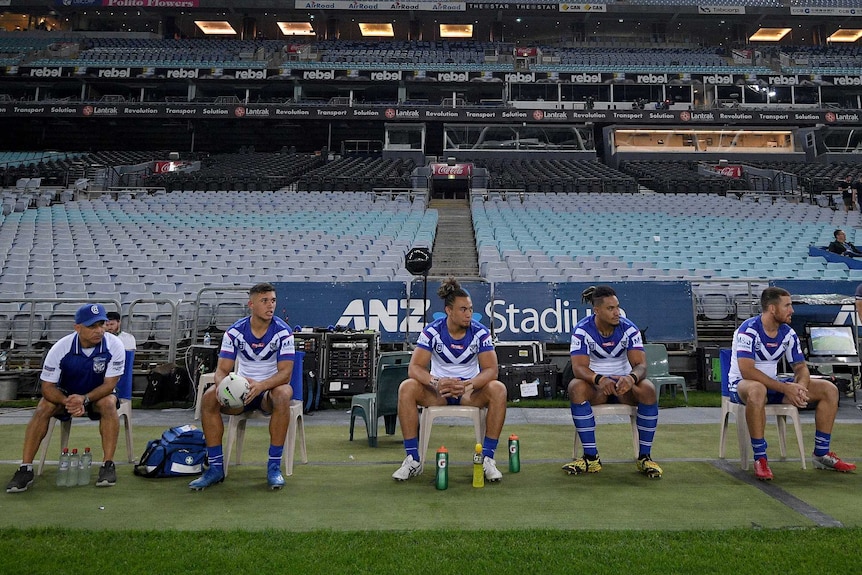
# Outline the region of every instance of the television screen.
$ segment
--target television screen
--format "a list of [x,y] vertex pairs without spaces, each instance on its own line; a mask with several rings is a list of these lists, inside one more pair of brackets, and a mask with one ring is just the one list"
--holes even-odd
[[856,342],[853,331],[853,326],[808,326],[809,341],[808,350],[810,356],[857,356]]

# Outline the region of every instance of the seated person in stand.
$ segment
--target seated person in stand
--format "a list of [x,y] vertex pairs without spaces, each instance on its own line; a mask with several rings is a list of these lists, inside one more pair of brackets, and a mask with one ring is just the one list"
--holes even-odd
[[836,229],[833,233],[835,240],[828,245],[827,251],[847,257],[862,257],[862,252],[852,243],[847,241],[845,232],[840,229]]

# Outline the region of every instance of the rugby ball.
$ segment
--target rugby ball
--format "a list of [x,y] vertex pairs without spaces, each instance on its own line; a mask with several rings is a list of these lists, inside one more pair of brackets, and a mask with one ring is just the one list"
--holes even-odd
[[244,377],[235,373],[229,373],[219,384],[217,388],[217,397],[219,402],[223,407],[232,408],[238,408],[243,406],[249,390],[249,381]]

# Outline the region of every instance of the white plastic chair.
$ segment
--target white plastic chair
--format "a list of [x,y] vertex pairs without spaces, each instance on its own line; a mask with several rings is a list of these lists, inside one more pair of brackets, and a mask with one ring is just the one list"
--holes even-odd
[[[745,415],[745,405],[734,403],[730,401],[729,397],[723,396],[722,401],[721,430],[720,435],[719,458],[724,460],[726,449],[726,438],[730,414],[734,415],[736,419],[740,456],[740,465],[743,470],[747,470],[749,466],[749,460],[748,455],[751,450],[750,438]],[[765,406],[766,417],[775,416],[778,429],[778,436],[781,458],[786,459],[786,421],[789,416],[793,422],[800,455],[802,469],[806,469],[806,456],[798,410],[795,406],[787,404],[770,404]]]
[[[293,472],[293,467],[297,434],[299,434],[302,463],[308,463],[305,433],[304,429],[303,410],[302,401],[292,399],[290,409],[290,422],[286,436],[284,457],[285,475],[290,477]],[[236,443],[236,465],[240,465],[242,461],[242,452],[247,420],[256,417],[266,417],[258,411],[229,416],[227,435],[225,443],[224,460],[224,471],[227,476],[231,454]]]
[[[637,417],[637,406],[622,404],[602,404],[592,406],[593,413],[596,418],[603,415],[610,415],[629,416],[631,425],[634,457],[637,459],[639,452],[639,443],[636,419]],[[580,443],[580,439],[576,428],[574,434],[573,455],[573,459],[577,459]]]
[[210,385],[214,384],[214,373],[206,373],[200,375],[197,383],[196,396],[194,407],[194,419],[200,420],[201,414],[201,404],[204,392]]
[[[127,454],[127,459],[130,464],[135,462],[133,452],[133,438],[131,416],[132,411],[131,400],[125,400],[121,399],[118,414],[121,420],[125,419],[124,424]],[[48,429],[41,445],[41,454],[36,471],[36,475],[41,475],[44,467],[54,428],[58,420],[52,416],[49,421]],[[60,452],[68,446],[71,429],[72,419],[61,422],[61,439]]]
[[420,416],[419,431],[420,438],[419,451],[424,468],[434,419],[442,417],[467,418],[472,420],[474,428],[476,443],[482,443],[485,432],[485,424],[487,409],[469,406],[451,405],[437,406],[424,407]]

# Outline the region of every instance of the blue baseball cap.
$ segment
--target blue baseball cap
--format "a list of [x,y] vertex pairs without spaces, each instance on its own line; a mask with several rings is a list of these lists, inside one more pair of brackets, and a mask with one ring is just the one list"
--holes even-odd
[[75,318],[75,323],[89,327],[95,323],[101,321],[107,321],[106,311],[103,305],[97,304],[87,304],[82,306],[76,311]]

